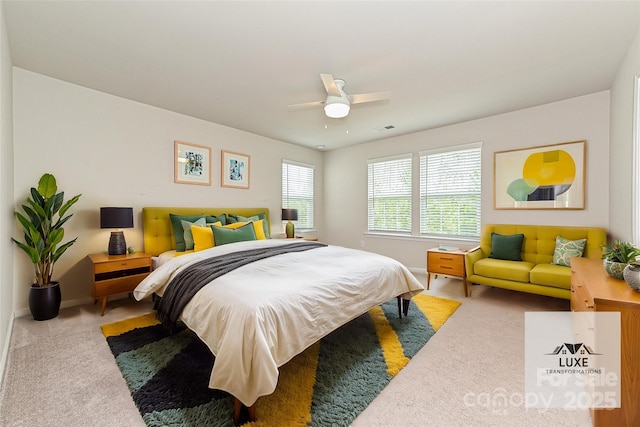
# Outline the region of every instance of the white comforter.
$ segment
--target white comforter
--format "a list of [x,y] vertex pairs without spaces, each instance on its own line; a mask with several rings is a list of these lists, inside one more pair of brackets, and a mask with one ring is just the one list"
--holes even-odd
[[[202,339],[216,357],[208,387],[227,391],[249,407],[259,398],[274,392],[278,379],[278,368],[324,336],[373,307],[399,295],[407,300],[425,289],[401,263],[390,258],[368,252],[335,246],[328,246],[310,250],[271,257],[244,266],[214,280],[199,291],[183,311],[181,320]],[[155,292],[162,294],[164,287],[179,271],[204,258],[234,251],[291,243],[290,239],[272,239],[229,244],[177,257],[163,264],[134,289],[134,296],[139,300]]]

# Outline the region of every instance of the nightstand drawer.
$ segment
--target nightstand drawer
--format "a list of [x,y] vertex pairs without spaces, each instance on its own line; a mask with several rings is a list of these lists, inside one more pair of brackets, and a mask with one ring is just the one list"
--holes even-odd
[[96,281],[93,289],[94,293],[93,298],[99,298],[116,294],[132,292],[135,288],[149,273],[145,273],[143,274],[133,275],[119,278],[100,281]]
[[465,252],[458,250],[445,251],[437,248],[427,250],[427,290],[430,289],[431,274],[449,276],[461,278],[463,281],[465,297],[469,295],[467,285],[465,266]]
[[106,262],[99,263],[95,264],[95,274],[125,270],[133,269],[138,268],[150,267],[150,263],[148,258],[140,258],[136,259],[125,259]]
[[438,252],[428,252],[428,271],[431,273],[458,276],[464,276],[464,259],[462,254],[450,254]]

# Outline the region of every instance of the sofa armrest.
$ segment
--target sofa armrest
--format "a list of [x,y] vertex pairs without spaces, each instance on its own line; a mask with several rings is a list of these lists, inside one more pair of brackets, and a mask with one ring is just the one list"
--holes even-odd
[[470,277],[473,273],[473,264],[479,260],[485,258],[486,256],[480,246],[478,246],[469,250],[465,255],[465,268],[467,277]]

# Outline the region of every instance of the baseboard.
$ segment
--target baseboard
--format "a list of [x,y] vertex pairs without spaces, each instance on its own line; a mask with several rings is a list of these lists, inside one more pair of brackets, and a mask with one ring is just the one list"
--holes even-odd
[[[88,304],[93,302],[93,298],[89,297],[82,298],[73,300],[68,300],[62,301],[60,308],[62,309],[82,305]],[[20,309],[15,312],[15,317],[19,317],[26,316],[31,314],[29,307]]]
[[11,342],[12,333],[15,315],[11,315],[9,324],[7,329],[7,333],[4,342],[4,347],[2,350],[2,355],[0,359],[0,391],[3,387],[5,374]]

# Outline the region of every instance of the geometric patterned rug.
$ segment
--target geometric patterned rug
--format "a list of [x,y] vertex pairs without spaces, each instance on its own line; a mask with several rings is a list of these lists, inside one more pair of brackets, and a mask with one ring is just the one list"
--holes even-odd
[[[328,335],[281,367],[277,388],[272,395],[261,397],[256,404],[256,422],[244,424],[251,427],[282,426],[348,426],[426,343],[459,306],[461,302],[420,294],[411,300],[408,317],[398,318],[397,303],[395,299],[373,309]],[[228,393],[208,388],[209,377],[215,358],[204,344],[188,328],[169,336],[158,322],[154,313],[102,326],[102,330],[142,417],[148,426],[233,426],[233,398]]]

